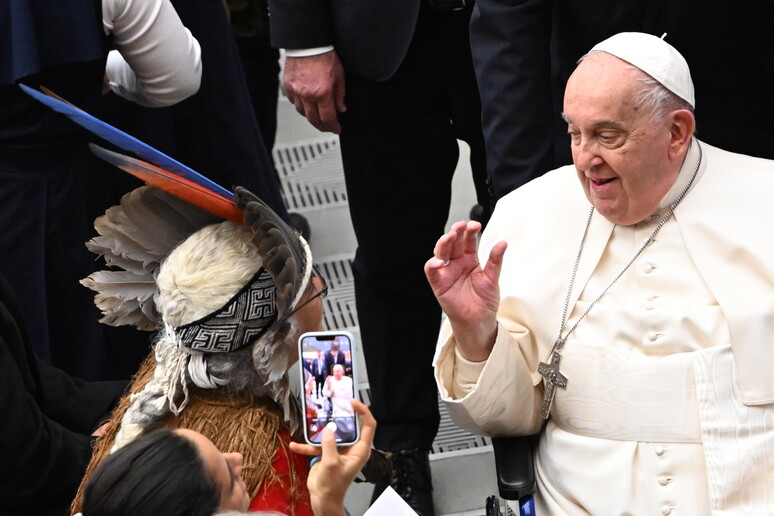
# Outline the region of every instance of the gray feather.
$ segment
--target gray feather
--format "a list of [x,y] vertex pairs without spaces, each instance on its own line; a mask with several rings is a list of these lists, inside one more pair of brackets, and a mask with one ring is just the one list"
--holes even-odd
[[132,324],[143,330],[157,330],[160,321],[154,299],[156,291],[155,276],[161,263],[177,245],[197,230],[222,219],[185,201],[152,186],[143,186],[123,195],[120,205],[109,208],[104,215],[96,219],[95,228],[99,235],[85,244],[91,252],[104,257],[107,265],[121,270],[101,271],[93,274],[80,282],[98,293],[95,297],[95,303],[103,313],[102,322],[115,326]]

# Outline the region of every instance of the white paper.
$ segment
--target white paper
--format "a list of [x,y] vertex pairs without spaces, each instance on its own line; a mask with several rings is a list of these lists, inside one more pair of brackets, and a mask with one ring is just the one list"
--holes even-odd
[[366,512],[363,516],[417,516],[417,514],[392,488],[388,486],[379,497]]

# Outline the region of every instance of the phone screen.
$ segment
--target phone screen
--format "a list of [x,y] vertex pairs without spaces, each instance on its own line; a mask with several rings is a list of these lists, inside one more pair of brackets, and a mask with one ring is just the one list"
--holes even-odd
[[321,445],[322,431],[325,427],[333,429],[338,445],[354,444],[359,438],[359,422],[349,400],[357,397],[353,335],[342,330],[328,332],[311,332],[303,334],[299,340],[299,354],[301,366],[302,397],[305,416],[304,437],[309,444]]

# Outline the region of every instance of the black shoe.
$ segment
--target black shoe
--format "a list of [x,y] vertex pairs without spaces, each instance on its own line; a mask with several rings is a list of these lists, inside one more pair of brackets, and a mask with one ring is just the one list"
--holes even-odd
[[309,242],[311,234],[311,229],[308,220],[302,215],[296,212],[290,212],[289,214],[291,226],[298,231],[305,240]]
[[[435,516],[432,494],[432,485],[428,454],[427,450],[413,449],[411,450],[404,450],[392,453],[392,462],[394,473],[390,486],[396,491],[419,516]],[[383,484],[376,484],[372,499],[372,503],[378,498],[387,486]]]

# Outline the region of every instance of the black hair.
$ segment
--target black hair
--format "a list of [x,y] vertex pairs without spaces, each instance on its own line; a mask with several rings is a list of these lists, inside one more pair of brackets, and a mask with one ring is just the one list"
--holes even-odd
[[84,516],[212,516],[218,509],[220,501],[220,492],[214,480],[207,470],[197,448],[190,440],[167,429],[153,431],[121,448],[109,456],[97,467],[85,486],[82,512]]

